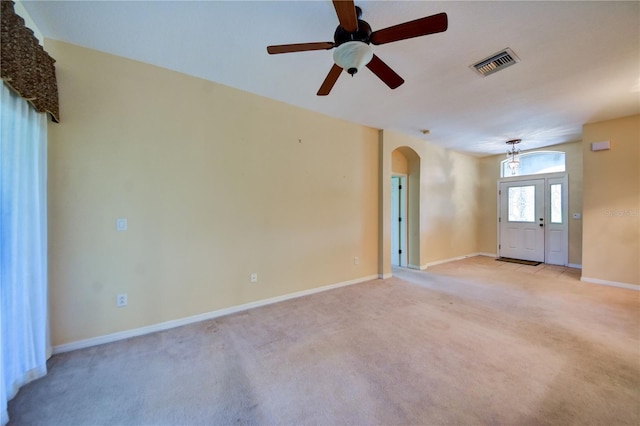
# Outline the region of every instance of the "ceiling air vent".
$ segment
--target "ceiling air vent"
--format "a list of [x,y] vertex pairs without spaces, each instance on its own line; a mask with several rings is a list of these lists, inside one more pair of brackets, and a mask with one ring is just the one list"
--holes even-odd
[[470,66],[474,71],[485,77],[521,61],[509,47],[477,63]]

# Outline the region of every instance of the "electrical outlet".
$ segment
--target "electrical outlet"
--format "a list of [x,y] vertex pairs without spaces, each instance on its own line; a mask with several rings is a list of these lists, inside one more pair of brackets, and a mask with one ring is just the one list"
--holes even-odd
[[252,283],[257,283],[258,281],[258,274],[256,273],[252,273],[250,277],[251,284]]
[[127,294],[125,293],[121,294],[117,294],[116,299],[116,306],[119,307],[124,307],[127,305],[128,299]]
[[359,265],[359,257],[355,256],[357,257],[354,257],[354,265]]

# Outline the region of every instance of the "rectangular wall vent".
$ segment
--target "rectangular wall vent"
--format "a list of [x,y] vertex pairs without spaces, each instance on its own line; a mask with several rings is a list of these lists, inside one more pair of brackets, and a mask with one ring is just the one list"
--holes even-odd
[[595,142],[591,144],[591,151],[597,151],[608,150],[611,148],[610,141],[603,141],[599,142]]
[[519,62],[521,61],[510,48],[506,48],[506,49],[488,57],[477,63],[470,66],[470,68],[483,76],[487,76]]

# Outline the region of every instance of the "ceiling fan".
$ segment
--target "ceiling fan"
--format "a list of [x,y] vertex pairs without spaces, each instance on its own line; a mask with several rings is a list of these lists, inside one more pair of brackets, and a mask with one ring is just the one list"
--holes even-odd
[[328,95],[343,70],[353,76],[363,66],[367,67],[393,90],[403,84],[404,80],[375,54],[371,45],[379,45],[402,40],[446,31],[448,26],[447,13],[441,13],[407,22],[372,32],[370,25],[361,19],[362,11],[352,0],[332,0],[339,20],[339,26],[335,30],[333,42],[316,42],[267,46],[268,54],[276,54],[316,50],[329,50],[335,48],[334,55],[334,64],[328,74],[317,93],[318,97]]

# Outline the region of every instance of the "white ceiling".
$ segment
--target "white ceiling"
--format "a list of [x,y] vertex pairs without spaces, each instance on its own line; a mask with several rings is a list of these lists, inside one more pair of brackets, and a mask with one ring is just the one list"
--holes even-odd
[[[44,36],[103,51],[192,75],[315,111],[376,128],[390,129],[414,135],[445,147],[477,155],[505,153],[507,139],[522,138],[522,150],[580,140],[582,124],[640,113],[640,2],[582,1],[545,2],[449,1],[355,1],[364,10],[363,17],[375,30],[441,12],[447,12],[450,26],[446,32],[374,47],[375,53],[405,79],[405,84],[392,91],[366,68],[352,78],[344,72],[327,98],[315,95],[332,65],[332,50],[267,55],[266,45],[332,40],[337,20],[331,1],[41,1],[23,0],[23,5]],[[509,46],[522,61],[484,79],[468,66]],[[430,134],[423,136],[420,129],[430,129]]]

